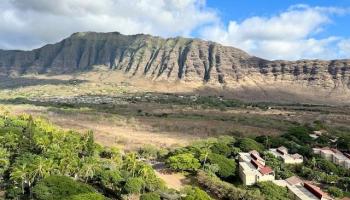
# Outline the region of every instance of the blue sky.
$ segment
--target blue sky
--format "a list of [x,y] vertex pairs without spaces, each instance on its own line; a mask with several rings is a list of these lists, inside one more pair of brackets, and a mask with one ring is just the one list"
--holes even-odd
[[306,0],[302,1],[290,0],[97,0],[57,0],[53,1],[43,0],[0,0],[0,49],[20,49],[27,50],[40,47],[48,43],[55,43],[67,37],[75,32],[89,31],[102,32],[111,32],[118,31],[124,34],[130,34],[145,33],[165,37],[174,37],[178,36],[199,38],[214,41],[229,46],[237,47],[253,55],[272,60],[279,59],[295,60],[300,59],[335,59],[350,58],[350,0]]
[[[339,0],[335,1],[325,0],[311,0],[307,1],[285,0],[248,0],[244,1],[232,0],[223,1],[207,0],[206,3],[207,9],[213,9],[217,14],[220,19],[219,25],[212,26],[204,31],[195,32],[195,37],[203,37],[206,39],[217,41],[223,44],[238,47],[254,55],[269,59],[288,59],[292,60],[301,59],[338,59],[350,57],[350,0]],[[294,30],[300,33],[293,33]]]
[[[305,4],[311,6],[325,7],[329,7],[350,8],[350,0],[308,0],[306,1],[290,0],[229,0],[208,0],[207,3],[208,7],[216,10],[219,14],[222,19],[226,23],[231,20],[236,20],[241,21],[247,18],[254,16],[270,16],[282,12],[292,5]],[[344,15],[340,16],[332,17],[333,23],[327,25],[326,30],[318,35],[317,37],[320,37],[330,35],[337,35],[346,37],[350,37],[350,15]]]

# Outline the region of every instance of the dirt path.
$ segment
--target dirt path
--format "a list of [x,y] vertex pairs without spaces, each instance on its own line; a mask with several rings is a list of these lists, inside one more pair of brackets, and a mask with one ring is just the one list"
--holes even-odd
[[180,190],[185,186],[189,184],[189,180],[183,174],[179,173],[169,172],[166,168],[165,164],[160,162],[156,162],[158,163],[153,164],[153,168],[154,168],[157,175],[160,178],[166,183],[167,187],[172,189],[179,190]]

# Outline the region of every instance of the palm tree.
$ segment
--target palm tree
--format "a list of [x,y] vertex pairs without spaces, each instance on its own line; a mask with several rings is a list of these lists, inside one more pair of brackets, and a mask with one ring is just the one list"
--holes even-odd
[[20,183],[22,191],[22,194],[24,194],[25,183],[26,184],[31,185],[30,170],[29,170],[27,165],[25,164],[22,165],[17,167],[15,167],[10,175],[10,180],[14,181],[16,183]]
[[140,166],[139,164],[138,174],[144,181],[151,191],[155,190],[156,188],[151,187],[155,184],[149,184],[153,181],[157,179],[153,169],[150,165],[145,164],[141,164]]
[[58,166],[58,174],[62,175],[71,176],[69,175],[73,175],[76,179],[79,171],[80,166],[79,165],[79,159],[78,157],[74,155],[75,156],[68,156],[61,159]]
[[90,179],[94,177],[96,173],[100,168],[98,161],[98,160],[92,157],[87,157],[89,158],[85,158],[82,163],[80,172],[79,173],[82,178],[85,179],[85,183],[86,182]]
[[137,162],[137,157],[136,153],[130,153],[126,155],[124,163],[124,167],[126,170],[131,172],[133,178],[134,176],[135,178],[135,173],[137,168],[138,160]]
[[41,150],[45,152],[50,145],[51,143],[51,141],[48,135],[46,134],[44,135],[36,135],[35,140],[36,144]]
[[54,164],[53,160],[41,157],[37,157],[31,165],[33,177],[35,179],[41,179],[46,177],[52,173],[54,169]]
[[211,149],[213,145],[213,143],[209,141],[207,141],[206,140],[205,145],[202,151],[203,151],[202,156],[204,156],[203,163],[203,170],[204,168],[204,167],[206,164],[208,157],[211,152]]
[[8,168],[10,164],[9,156],[10,158],[10,156],[9,152],[5,149],[0,147],[0,182],[5,172]]
[[5,149],[0,147],[0,167],[4,168],[8,166],[10,162],[9,159],[10,155],[8,151]]

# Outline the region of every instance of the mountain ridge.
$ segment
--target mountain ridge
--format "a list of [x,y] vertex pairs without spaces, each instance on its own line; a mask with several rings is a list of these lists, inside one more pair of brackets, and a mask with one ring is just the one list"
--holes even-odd
[[156,81],[159,80],[203,83],[207,85],[220,86],[231,88],[249,88],[254,87],[262,91],[269,86],[281,89],[285,88],[289,85],[297,90],[308,90],[313,88],[314,92],[324,92],[324,99],[336,91],[348,100],[350,88],[350,59],[336,60],[300,60],[294,61],[276,60],[272,61],[256,57],[234,47],[224,46],[214,42],[181,37],[167,38],[155,37],[147,34],[125,35],[118,32],[103,33],[91,32],[78,32],[55,44],[49,44],[37,49],[28,51],[12,50],[0,50],[0,74],[11,75],[18,75],[31,73],[48,74],[64,74],[90,70],[97,66],[104,66],[114,71],[119,71],[130,77],[141,77]]

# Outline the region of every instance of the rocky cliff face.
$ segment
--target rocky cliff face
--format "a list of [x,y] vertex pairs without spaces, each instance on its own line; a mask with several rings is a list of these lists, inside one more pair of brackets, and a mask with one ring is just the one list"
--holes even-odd
[[145,77],[154,80],[163,80],[174,81],[181,80],[185,82],[202,82],[213,85],[218,85],[230,87],[247,86],[254,86],[263,90],[265,85],[277,84],[281,82],[306,87],[310,86],[331,91],[338,88],[348,91],[350,87],[350,60],[339,60],[327,61],[315,60],[285,61],[270,61],[251,56],[236,48],[223,46],[216,43],[193,39],[178,38],[164,39],[143,34],[128,36],[117,33],[100,33],[89,32],[85,33],[76,33],[59,43],[47,45],[41,48],[30,51],[8,51],[0,50],[0,74],[48,73],[61,74],[88,70],[97,65],[107,66],[112,70],[118,70],[131,77]]

